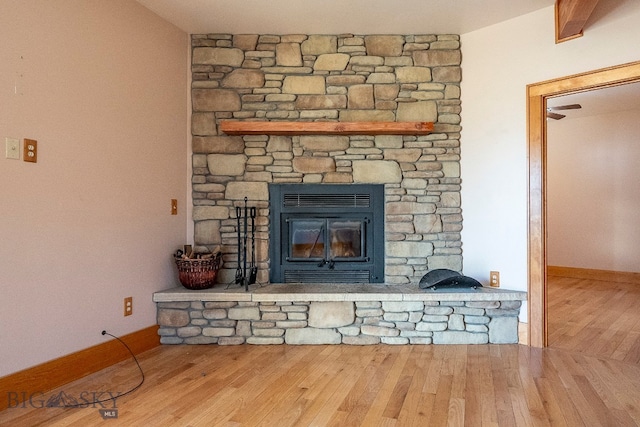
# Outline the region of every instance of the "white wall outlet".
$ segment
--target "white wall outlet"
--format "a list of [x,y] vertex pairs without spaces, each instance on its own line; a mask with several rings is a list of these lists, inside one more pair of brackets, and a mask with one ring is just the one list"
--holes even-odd
[[133,314],[133,302],[132,297],[127,297],[125,298],[124,299],[124,316],[129,316]]
[[497,271],[491,271],[490,274],[490,286],[493,287],[500,287],[500,273]]

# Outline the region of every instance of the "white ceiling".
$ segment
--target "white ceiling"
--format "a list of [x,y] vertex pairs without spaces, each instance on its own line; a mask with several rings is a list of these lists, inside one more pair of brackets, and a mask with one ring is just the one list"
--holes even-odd
[[572,94],[550,99],[547,102],[547,107],[551,107],[572,104],[580,104],[583,108],[574,110],[554,111],[566,116],[564,120],[582,117],[593,116],[633,110],[640,110],[640,83],[633,83],[623,85],[599,89],[591,91]]
[[553,5],[555,0],[136,0],[141,4],[188,33],[272,34],[463,34]]

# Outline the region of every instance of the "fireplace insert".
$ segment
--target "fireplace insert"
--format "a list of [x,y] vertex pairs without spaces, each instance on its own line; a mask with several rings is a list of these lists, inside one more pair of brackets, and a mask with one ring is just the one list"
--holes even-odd
[[384,279],[384,185],[304,184],[271,184],[269,188],[270,196],[270,282],[275,283],[382,283]]

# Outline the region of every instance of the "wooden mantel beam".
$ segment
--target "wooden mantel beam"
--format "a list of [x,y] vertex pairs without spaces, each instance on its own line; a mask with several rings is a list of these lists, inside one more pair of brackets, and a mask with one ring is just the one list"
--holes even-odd
[[426,135],[433,131],[433,122],[319,122],[287,121],[244,121],[222,120],[220,124],[220,130],[229,135],[261,135],[265,134],[272,135]]
[[588,19],[600,0],[555,0],[556,44],[582,36],[584,27]]

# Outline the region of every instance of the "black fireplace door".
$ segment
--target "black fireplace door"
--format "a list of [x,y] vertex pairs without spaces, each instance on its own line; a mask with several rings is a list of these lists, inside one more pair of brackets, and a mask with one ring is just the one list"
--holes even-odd
[[279,184],[270,184],[271,211],[270,216],[270,282],[275,283],[379,283],[384,281],[384,189],[383,185]]
[[306,282],[313,281],[312,277],[321,282],[362,282],[366,283],[371,281],[371,255],[367,253],[367,239],[373,239],[370,229],[370,218],[357,214],[344,214],[337,217],[324,216],[319,217],[296,214],[282,216],[281,226],[282,234],[280,245],[283,256],[281,268],[285,275],[284,282]]
[[333,269],[341,263],[368,262],[369,258],[365,252],[366,244],[368,218],[355,216],[351,217],[332,218],[294,217],[288,217],[284,219],[285,223],[282,228],[285,232],[283,236],[283,251],[286,255],[286,262],[317,264],[320,268],[327,264],[329,269]]

